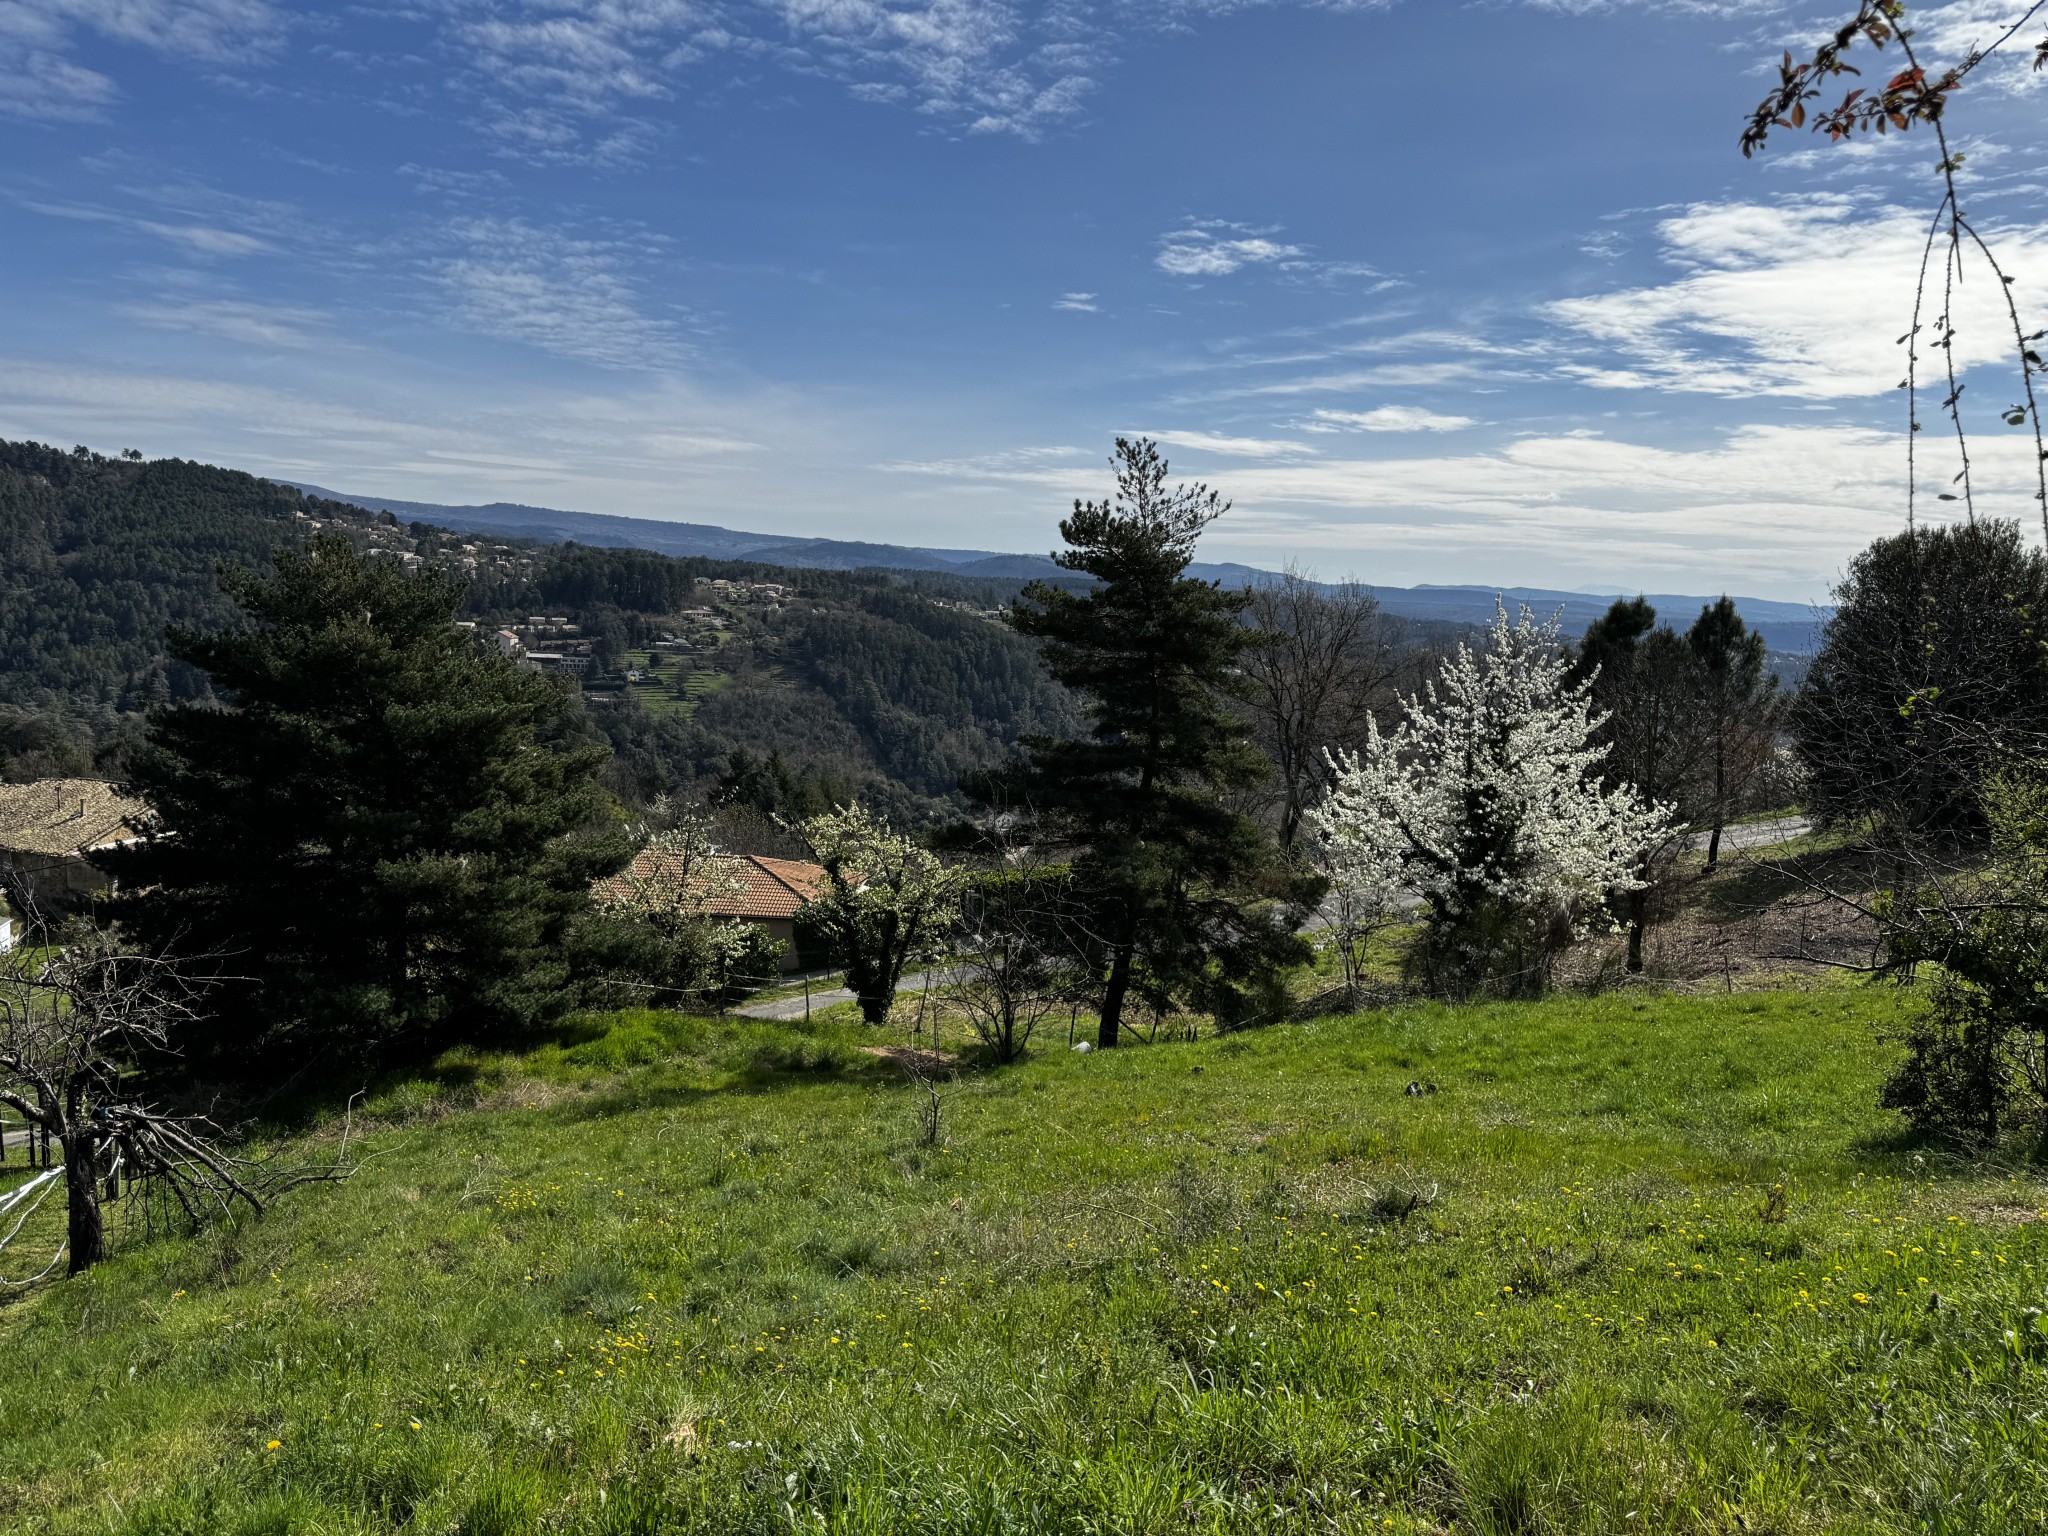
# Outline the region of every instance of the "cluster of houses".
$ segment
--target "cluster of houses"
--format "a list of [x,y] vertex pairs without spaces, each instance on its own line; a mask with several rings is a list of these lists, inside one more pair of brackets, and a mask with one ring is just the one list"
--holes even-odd
[[[531,670],[585,672],[592,663],[593,642],[582,638],[581,626],[564,616],[532,615],[523,624],[499,628],[491,638],[501,654]],[[458,621],[458,628],[475,629],[474,621]]]
[[[110,881],[92,862],[92,854],[135,839],[146,824],[148,807],[109,782],[86,779],[48,779],[25,784],[0,784],[0,953],[22,941],[28,915],[51,916],[78,909],[109,889]],[[700,903],[710,916],[753,922],[784,944],[784,969],[795,968],[794,920],[800,907],[821,891],[826,873],[816,864],[750,855],[718,855],[693,872],[671,855],[649,849],[640,853],[627,873],[598,884],[597,895],[628,879],[643,889],[673,890],[679,902]]]

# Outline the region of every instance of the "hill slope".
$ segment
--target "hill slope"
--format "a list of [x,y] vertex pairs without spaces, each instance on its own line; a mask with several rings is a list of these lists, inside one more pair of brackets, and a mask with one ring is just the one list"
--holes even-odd
[[521,1062],[467,1060],[371,1104],[373,1158],[348,1185],[302,1189],[239,1230],[144,1244],[134,1232],[91,1277],[0,1302],[0,1342],[35,1369],[0,1398],[0,1506],[9,1529],[161,1536],[238,1531],[686,1532],[1652,1532],[1977,1533],[2040,1529],[2048,1513],[2048,1344],[2036,1318],[2048,1247],[2035,1177],[1919,1167],[1880,1148],[1889,1122],[1870,1105],[1889,1058],[1873,1037],[1896,992],[1618,998],[1454,1010],[1423,1007],[1186,1045],[1075,1056],[1057,1038],[1027,1064],[946,1087],[940,1145],[918,1144],[911,1095],[856,1027],[732,1026],[632,1015]]
[[[792,572],[754,562],[678,559],[624,547],[604,549],[468,535],[317,497],[231,470],[174,460],[143,463],[0,440],[0,777],[86,769],[97,741],[102,765],[150,702],[204,695],[205,678],[169,661],[162,641],[166,625],[220,626],[237,616],[217,588],[220,563],[254,565],[324,529],[402,561],[445,563],[469,579],[468,613],[488,628],[516,625],[534,650],[568,651],[564,670],[579,668],[594,724],[618,752],[616,785],[631,796],[697,789],[730,771],[735,754],[779,752],[816,793],[860,793],[907,823],[948,815],[961,772],[1000,760],[1024,730],[1058,730],[1072,721],[1071,703],[1037,663],[1035,646],[983,616],[1018,584],[956,576]],[[533,630],[536,614],[564,621]]]

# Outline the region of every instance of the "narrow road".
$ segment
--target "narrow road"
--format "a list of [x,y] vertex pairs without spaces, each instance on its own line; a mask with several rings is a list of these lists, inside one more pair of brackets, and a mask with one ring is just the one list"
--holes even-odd
[[[1763,821],[1733,825],[1724,828],[1720,845],[1722,853],[1777,845],[1805,835],[1812,830],[1812,819],[1802,815],[1793,815]],[[1704,851],[1708,846],[1711,833],[1701,832],[1688,839],[1688,846],[1695,851]]]
[[[809,995],[738,1007],[730,1011],[737,1016],[768,1020],[785,1020],[804,1017],[807,1012],[854,1000],[855,994],[849,989],[840,987],[827,990],[815,990]],[[899,983],[899,995],[922,990],[928,978],[932,987],[946,986],[965,979],[970,974],[964,967],[915,973],[904,976]]]

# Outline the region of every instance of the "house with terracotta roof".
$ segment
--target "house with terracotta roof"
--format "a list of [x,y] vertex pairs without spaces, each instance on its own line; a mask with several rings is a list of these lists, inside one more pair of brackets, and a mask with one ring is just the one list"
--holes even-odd
[[794,921],[799,909],[825,889],[826,873],[818,864],[753,855],[715,855],[690,862],[680,855],[647,848],[623,872],[598,883],[593,893],[600,897],[633,889],[660,892],[713,918],[745,920],[783,943],[782,970],[793,971],[799,965]]
[[110,887],[109,879],[90,862],[91,854],[135,839],[147,812],[143,803],[103,781],[82,779],[48,779],[25,784],[0,785],[0,889],[31,911],[54,913],[77,907]]

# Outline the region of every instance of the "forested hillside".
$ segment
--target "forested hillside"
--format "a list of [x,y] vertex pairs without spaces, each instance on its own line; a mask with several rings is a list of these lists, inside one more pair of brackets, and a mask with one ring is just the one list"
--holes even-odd
[[[1072,706],[1039,665],[1032,645],[991,617],[1019,583],[868,572],[811,571],[456,533],[317,498],[235,471],[179,460],[139,461],[0,441],[0,778],[115,769],[143,711],[154,703],[204,696],[205,680],[166,655],[167,626],[215,627],[233,619],[215,578],[220,563],[259,566],[323,527],[410,565],[445,564],[471,583],[466,610],[486,633],[504,626],[556,663],[618,755],[613,785],[628,801],[727,785],[768,809],[780,798],[859,793],[911,822],[944,815],[961,772],[1000,760],[1023,732],[1062,727]],[[749,769],[773,755],[773,775]]]
[[304,498],[254,477],[177,460],[142,463],[24,443],[0,442],[0,702],[103,717],[204,688],[199,676],[167,663],[161,639],[167,624],[219,624],[233,611],[217,590],[214,573],[217,562],[261,563],[279,543],[296,541],[292,515]]

